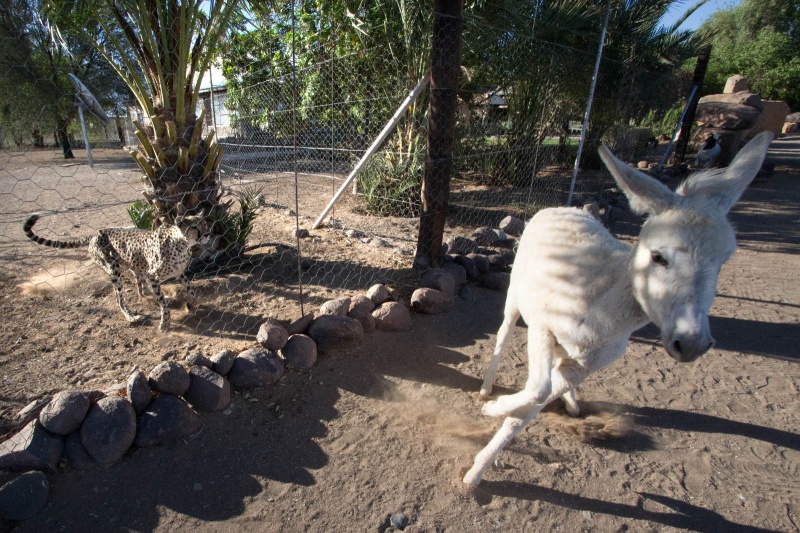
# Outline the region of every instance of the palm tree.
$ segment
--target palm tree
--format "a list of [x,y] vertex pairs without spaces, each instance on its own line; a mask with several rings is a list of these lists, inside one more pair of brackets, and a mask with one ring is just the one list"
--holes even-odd
[[[225,208],[220,204],[221,192],[218,170],[223,151],[221,146],[215,142],[213,129],[204,138],[202,131],[204,112],[198,117],[195,113],[202,77],[216,56],[224,36],[243,13],[244,1],[235,0],[48,0],[44,13],[61,32],[79,36],[91,43],[128,86],[149,120],[149,124],[134,123],[139,146],[131,153],[143,173],[144,197],[154,210],[153,227],[174,222],[179,217],[189,214],[211,217]],[[101,27],[107,38],[103,46],[83,28]]]

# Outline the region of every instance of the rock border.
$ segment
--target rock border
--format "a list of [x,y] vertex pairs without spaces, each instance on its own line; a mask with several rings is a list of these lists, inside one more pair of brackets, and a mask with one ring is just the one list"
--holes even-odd
[[[256,346],[237,353],[226,349],[208,358],[195,350],[181,362],[170,360],[156,365],[148,374],[135,367],[125,380],[104,390],[61,391],[49,399],[35,400],[19,412],[11,424],[21,429],[0,443],[0,470],[21,473],[0,487],[0,519],[17,520],[33,517],[50,495],[46,474],[56,475],[60,463],[79,471],[97,465],[106,466],[122,460],[132,447],[155,446],[191,436],[202,429],[202,415],[222,411],[231,403],[233,394],[253,388],[272,389],[288,369],[303,372],[315,366],[318,355],[359,346],[375,329],[386,331],[408,331],[412,329],[411,311],[424,315],[446,313],[454,306],[456,296],[473,303],[474,297],[466,285],[474,283],[496,290],[506,290],[509,284],[516,240],[507,234],[520,235],[525,222],[514,217],[505,217],[501,223],[501,229],[479,228],[469,237],[450,237],[443,246],[442,265],[423,272],[408,304],[399,296],[398,291],[381,283],[372,284],[362,295],[352,298],[337,298],[323,303],[316,315],[312,312],[289,324],[267,317],[258,330]],[[27,483],[32,473],[36,474],[37,491],[29,491],[30,499],[14,487]],[[8,510],[21,507],[27,510],[23,513]]]

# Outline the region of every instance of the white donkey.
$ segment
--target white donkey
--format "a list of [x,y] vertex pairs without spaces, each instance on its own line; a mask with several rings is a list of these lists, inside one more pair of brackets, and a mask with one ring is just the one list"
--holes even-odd
[[773,135],[762,132],[743,148],[729,167],[701,172],[690,177],[674,192],[655,179],[626,165],[602,146],[600,156],[636,212],[650,214],[633,249],[616,239],[591,215],[575,208],[544,209],[535,215],[523,233],[511,277],[502,324],[497,335],[497,345],[483,382],[480,395],[489,396],[500,361],[520,314],[528,326],[529,377],[523,390],[484,404],[482,411],[487,416],[508,417],[486,447],[478,453],[463,482],[478,486],[484,472],[508,442],[524,428],[549,403],[563,395],[568,413],[576,417],[580,411],[573,390],[590,374],[623,356],[631,333],[652,321],[660,328],[662,341],[669,355],[680,362],[692,362],[714,345],[709,329],[708,313],[714,297],[720,268],[736,249],[734,230],[725,217],[760,168]]

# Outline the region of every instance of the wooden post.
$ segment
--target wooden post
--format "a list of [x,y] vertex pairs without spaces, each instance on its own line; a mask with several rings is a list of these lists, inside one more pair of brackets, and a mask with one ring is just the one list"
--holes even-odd
[[431,81],[427,141],[427,153],[421,193],[422,209],[414,267],[420,269],[438,265],[441,260],[441,250],[449,196],[449,190],[457,106],[457,93],[460,70],[461,38],[463,22],[462,17],[463,5],[461,0],[434,0],[434,16],[431,58]]
[[692,80],[692,87],[696,88],[690,101],[683,119],[676,144],[672,162],[678,164],[684,161],[685,156],[687,149],[692,126],[695,118],[697,105],[699,101],[702,86],[707,69],[711,51],[711,47],[709,44],[698,56],[697,61]]

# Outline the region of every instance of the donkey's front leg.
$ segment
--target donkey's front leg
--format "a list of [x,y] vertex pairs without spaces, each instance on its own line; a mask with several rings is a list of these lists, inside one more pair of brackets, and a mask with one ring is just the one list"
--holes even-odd
[[489,416],[511,416],[518,412],[526,414],[533,406],[543,403],[550,395],[553,388],[551,377],[553,366],[555,339],[549,331],[530,324],[528,338],[528,378],[524,389],[514,394],[501,396],[495,401],[486,403],[482,410],[483,414]]
[[501,427],[483,450],[477,454],[472,467],[463,478],[463,482],[467,484],[477,486],[480,482],[485,471],[494,461],[497,456],[510,441],[531,422],[536,415],[548,404],[561,396],[582,381],[586,374],[578,365],[568,365],[568,368],[562,368],[563,365],[552,369],[550,381],[553,389],[545,400],[528,408],[524,413],[516,414],[507,417]]

